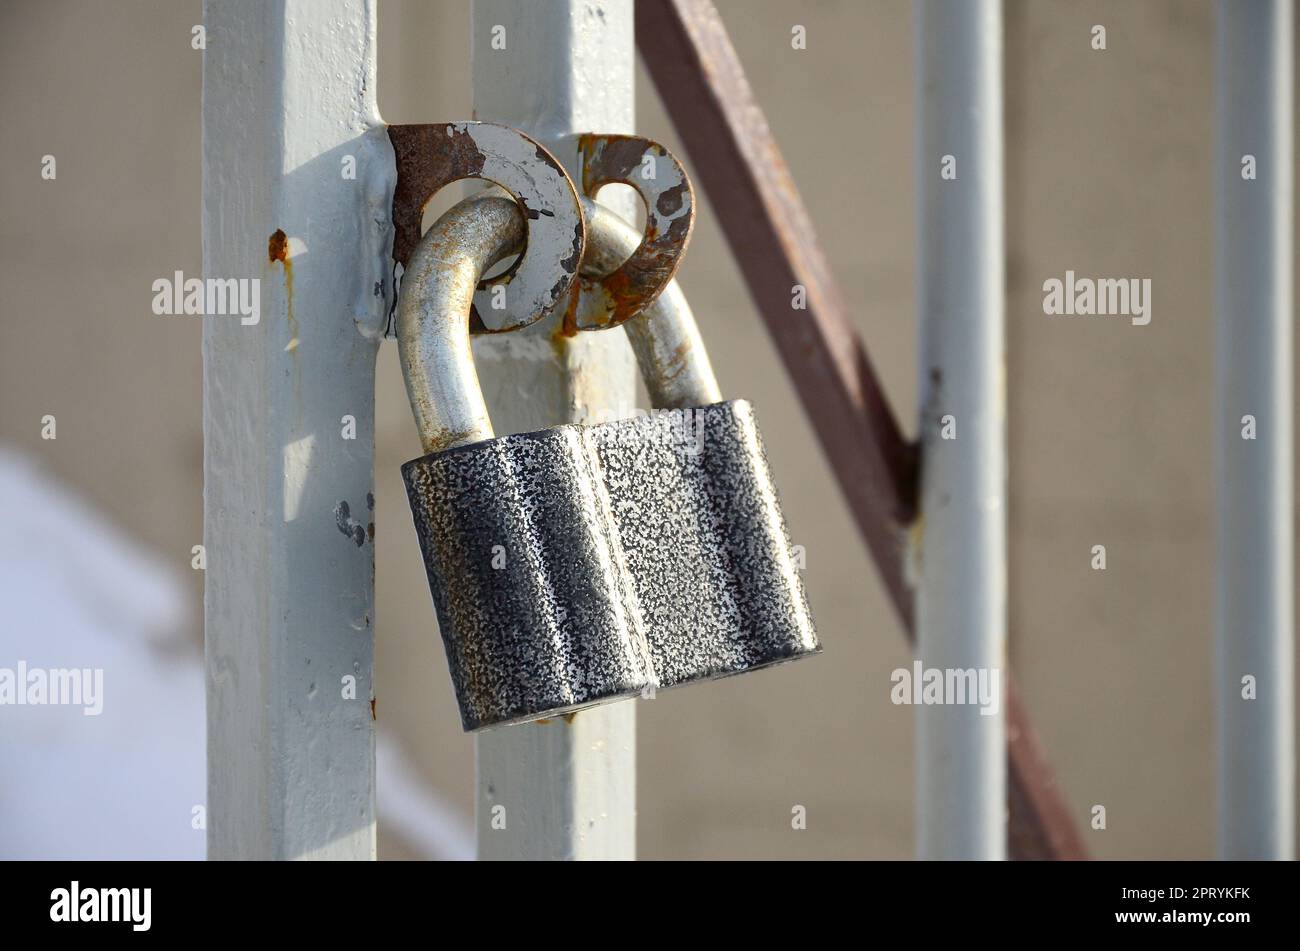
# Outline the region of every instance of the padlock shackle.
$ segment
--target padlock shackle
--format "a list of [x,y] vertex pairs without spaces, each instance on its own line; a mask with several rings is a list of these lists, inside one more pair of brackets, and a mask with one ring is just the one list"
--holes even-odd
[[507,255],[523,250],[527,224],[518,206],[510,199],[485,195],[467,198],[451,208],[421,237],[403,277],[396,318],[399,355],[409,398],[425,453],[431,453],[491,439],[494,435],[471,351],[470,316],[475,290],[484,272]]
[[[526,222],[516,203],[508,199],[484,194],[464,199],[441,216],[418,243],[403,277],[396,318],[399,354],[408,395],[426,454],[492,439],[494,434],[471,352],[470,312],[475,290],[484,272],[500,259],[522,250],[526,237]],[[638,315],[623,324],[654,406],[662,409],[704,406],[722,401],[721,393],[691,309],[675,280]],[[588,235],[581,273],[597,279],[613,271],[636,250],[643,237],[637,229],[605,206],[584,197],[583,207]]]
[[[677,282],[670,281],[660,295],[636,316],[622,324],[635,354],[653,406],[664,409],[705,406],[722,401],[719,387],[692,312]],[[587,245],[580,272],[585,277],[600,278],[613,271],[636,250],[642,239],[641,233],[615,212],[591,199],[583,198],[582,203],[587,229]]]

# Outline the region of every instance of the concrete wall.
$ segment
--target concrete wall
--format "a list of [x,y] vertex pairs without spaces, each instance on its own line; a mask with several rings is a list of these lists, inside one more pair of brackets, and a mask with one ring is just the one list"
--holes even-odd
[[[1211,365],[1211,4],[1199,0],[1015,1],[1006,3],[1008,314],[1012,667],[1081,825],[1093,803],[1107,806],[1108,829],[1086,835],[1098,857],[1202,857],[1213,853]],[[200,4],[7,3],[0,13],[0,208],[4,319],[0,323],[0,440],[36,457],[143,542],[185,566],[202,532],[199,322],[151,315],[151,281],[200,270],[200,56],[188,43]],[[912,853],[912,711],[889,703],[889,671],[909,661],[904,641],[706,202],[681,276],[727,393],[756,402],[793,537],[807,549],[806,580],[826,652],[822,658],[641,703],[639,852],[645,857],[907,857]],[[718,3],[896,409],[913,431],[915,377],[913,37],[909,4],[823,0],[798,8],[773,0]],[[377,448],[377,711],[415,756],[423,775],[469,817],[474,745],[460,731],[397,467],[419,450],[392,345],[380,359]],[[390,123],[465,118],[469,111],[467,2],[380,2],[380,106]],[[1042,282],[1071,269],[1082,275],[1152,279],[1152,323],[1052,320],[1042,314]],[[637,98],[640,131],[681,149],[644,73]],[[201,641],[202,575],[191,573],[193,640]],[[381,829],[381,855],[409,855],[407,845]],[[40,417],[57,414],[59,440],[40,440]],[[57,155],[58,181],[40,181],[40,157]],[[1109,569],[1090,570],[1090,547],[1107,545]],[[1107,26],[1108,50],[1090,49],[1091,25]],[[792,24],[807,27],[808,49],[790,49]],[[807,830],[790,829],[794,804],[807,807]]]

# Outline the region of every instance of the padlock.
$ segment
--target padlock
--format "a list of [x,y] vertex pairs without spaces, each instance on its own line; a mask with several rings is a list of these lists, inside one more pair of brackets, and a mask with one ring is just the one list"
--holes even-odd
[[[426,454],[402,468],[465,729],[469,730],[545,717],[667,686],[713,679],[808,656],[820,649],[751,408],[745,401],[722,401],[692,315],[671,277],[690,231],[691,194],[685,174],[661,146],[646,142],[653,155],[672,162],[681,179],[660,195],[644,237],[595,202],[583,200],[575,258],[602,289],[599,303],[571,299],[564,329],[572,331],[625,325],[659,413],[587,426],[567,425],[494,439],[469,348],[473,294],[484,270],[525,245],[525,223],[552,212],[502,198],[465,199],[435,223],[409,259],[396,318],[402,367]],[[567,295],[573,273],[547,288],[541,313],[513,317],[515,327],[537,319]],[[629,137],[619,138],[618,163],[627,166]],[[535,173],[553,177],[558,169],[552,159]],[[587,230],[597,237],[582,254]],[[652,241],[669,228],[675,239]]]
[[532,433],[494,438],[474,366],[470,342],[470,313],[476,285],[484,269],[524,245],[526,220],[515,203],[502,198],[481,197],[462,200],[435,223],[411,255],[398,306],[397,332],[404,375],[426,454],[402,467],[463,724],[467,731],[566,713],[594,704],[638,695],[656,684],[633,580],[618,545],[611,506],[588,430],[570,424]]
[[[743,400],[723,401],[693,315],[675,281],[624,325],[656,412],[591,426],[623,553],[635,583],[656,678],[665,687],[737,674],[809,656],[821,651],[799,572],[801,564],[788,535],[751,405]],[[606,207],[584,198],[587,244],[582,273],[600,279],[644,243],[643,236]]]

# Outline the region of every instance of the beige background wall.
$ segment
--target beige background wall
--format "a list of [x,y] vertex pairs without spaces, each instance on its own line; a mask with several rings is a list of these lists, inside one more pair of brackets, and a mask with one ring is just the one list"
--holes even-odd
[[[1213,754],[1209,672],[1213,551],[1211,461],[1211,4],[1197,0],[1016,2],[1006,3],[1007,218],[1012,662],[1048,751],[1081,824],[1093,803],[1107,805],[1109,829],[1086,834],[1095,855],[1114,858],[1207,856],[1213,852]],[[202,522],[199,322],[151,315],[151,281],[200,271],[200,56],[188,43],[199,3],[7,3],[0,13],[0,274],[0,442],[29,453],[144,543],[187,568]],[[900,632],[706,203],[681,276],[727,393],[756,401],[794,539],[808,550],[805,577],[827,654],[803,664],[668,695],[640,705],[640,854],[645,857],[907,857],[912,850],[912,713],[888,702],[889,671],[909,661]],[[911,8],[903,2],[718,2],[897,410],[914,431],[914,145]],[[423,775],[469,818],[473,743],[460,732],[397,468],[419,450],[391,344],[381,353],[377,440],[378,714],[415,756]],[[390,123],[465,118],[469,114],[467,0],[380,0],[379,103]],[[1153,280],[1152,324],[1050,320],[1041,313],[1041,282],[1065,272]],[[681,149],[643,71],[637,100],[639,131]],[[191,571],[193,644],[201,644],[202,575]],[[1109,570],[1089,570],[1091,545],[1108,546]],[[1109,50],[1089,49],[1091,24],[1107,25]],[[381,824],[381,855],[410,854]],[[40,181],[40,157],[57,155],[58,182]],[[58,415],[59,440],[41,441],[39,419]],[[808,50],[790,50],[791,24],[807,26]],[[790,830],[793,804],[807,806],[808,830]]]

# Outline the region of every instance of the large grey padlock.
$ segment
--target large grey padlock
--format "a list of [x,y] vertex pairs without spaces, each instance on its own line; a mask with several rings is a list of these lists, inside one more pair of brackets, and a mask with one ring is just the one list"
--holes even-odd
[[461,202],[434,225],[410,260],[398,309],[399,352],[426,454],[402,468],[465,729],[533,720],[646,691],[739,673],[817,653],[819,647],[751,408],[743,401],[722,402],[692,316],[651,242],[593,202],[583,203],[584,226],[596,238],[583,265],[601,280],[621,261],[641,268],[655,286],[632,311],[608,294],[598,306],[612,315],[580,329],[614,326],[663,290],[642,316],[626,325],[656,406],[671,411],[588,426],[568,426],[494,439],[469,348],[470,312],[476,283],[486,267],[524,244],[524,217],[505,199],[482,197]]
[[[652,415],[597,424],[592,429],[623,553],[634,580],[657,680],[666,687],[742,673],[820,652],[797,563],[774,488],[752,407],[744,400],[723,401],[694,318],[679,288],[674,282],[636,316],[624,323],[656,411]],[[591,278],[606,273],[636,249],[643,236],[607,208],[584,198],[587,244],[582,270]]]
[[523,245],[525,220],[514,203],[502,198],[484,197],[463,200],[439,219],[417,246],[405,275],[396,320],[404,376],[426,454],[402,468],[464,727],[469,730],[536,719],[635,695],[656,684],[634,585],[618,544],[611,504],[597,465],[590,431],[571,425],[494,439],[470,350],[470,312],[477,281],[487,266]]

